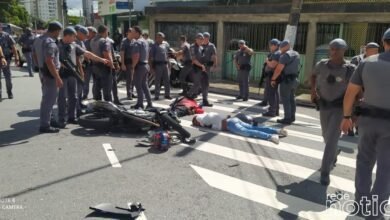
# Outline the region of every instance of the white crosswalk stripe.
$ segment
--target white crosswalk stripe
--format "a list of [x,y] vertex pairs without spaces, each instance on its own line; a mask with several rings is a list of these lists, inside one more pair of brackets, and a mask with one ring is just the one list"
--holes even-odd
[[[300,120],[296,121],[294,125],[301,125],[299,130],[296,126],[287,126],[288,134],[296,142],[290,143],[290,139],[281,139],[279,146],[271,142],[254,138],[243,137],[229,133],[202,128],[193,127],[190,117],[181,118],[181,125],[190,131],[206,134],[215,134],[228,140],[232,144],[223,146],[212,138],[206,142],[199,141],[194,145],[188,145],[182,144],[180,145],[193,150],[236,162],[278,173],[287,177],[290,176],[304,180],[308,180],[315,184],[320,184],[320,171],[316,170],[321,166],[321,162],[323,155],[323,150],[312,145],[324,145],[322,136],[318,135],[320,127],[318,118],[300,113],[296,115]],[[297,195],[291,195],[272,188],[266,187],[259,183],[255,184],[239,178],[214,171],[213,169],[204,168],[193,162],[190,166],[208,185],[217,189],[236,195],[240,197],[269,207],[278,210],[282,210],[302,218],[311,219],[345,219],[349,213],[331,208],[328,208],[324,205],[314,201],[304,199]],[[227,114],[232,113],[244,112],[249,114],[254,117],[261,117],[261,114],[257,114],[252,111],[245,111],[246,108],[254,108],[262,110],[261,106],[252,106],[260,101],[250,99],[248,103],[236,102],[233,97],[216,94],[211,94],[209,99],[215,106],[204,108],[206,112],[217,111],[221,111]],[[343,191],[352,195],[355,189],[353,179],[354,173],[350,172],[347,176],[338,176],[334,174],[330,175],[330,187],[334,189]],[[246,152],[244,143],[253,146],[257,146],[265,151],[279,152],[285,155],[299,155],[300,160],[287,162],[279,158],[278,159],[272,158],[272,154],[258,155],[253,152]],[[355,170],[356,164],[356,159],[343,153],[338,156],[337,164],[345,167],[341,169]],[[356,151],[356,144],[345,141],[340,141],[340,145],[354,152]],[[168,108],[169,101],[165,100],[152,103],[155,107]],[[318,164],[317,167],[308,167],[307,163],[303,163],[307,159]],[[212,159],[201,165],[206,167],[213,164]],[[240,143],[244,144],[238,149],[231,145]],[[267,121],[276,122],[276,118],[268,118]],[[374,174],[376,170],[374,167]]]

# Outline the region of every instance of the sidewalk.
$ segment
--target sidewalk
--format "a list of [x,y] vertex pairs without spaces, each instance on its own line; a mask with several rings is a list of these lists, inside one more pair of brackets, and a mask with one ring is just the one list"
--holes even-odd
[[[233,96],[237,96],[239,88],[238,87],[238,83],[230,82],[232,81],[224,81],[218,80],[220,81],[214,81],[210,82],[210,86],[209,91],[215,93],[229,95]],[[315,107],[313,103],[311,103],[310,98],[310,94],[301,94],[296,97],[296,99],[297,105],[309,107]],[[249,93],[249,98],[253,99],[262,100],[264,91],[262,87],[260,91],[260,96],[259,93],[259,88],[254,86],[255,85],[250,85]]]

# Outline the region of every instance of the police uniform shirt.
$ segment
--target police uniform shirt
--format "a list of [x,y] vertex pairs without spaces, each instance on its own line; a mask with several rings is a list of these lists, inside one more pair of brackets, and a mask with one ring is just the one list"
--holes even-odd
[[149,52],[149,46],[147,42],[144,39],[140,38],[139,39],[134,41],[132,45],[132,54],[139,54],[139,62],[142,63],[146,63],[148,62]]
[[299,53],[293,50],[290,50],[285,53],[280,55],[279,63],[285,65],[283,71],[285,75],[293,75],[298,74],[300,63],[300,57]]
[[358,55],[352,58],[350,62],[355,65],[358,66],[361,61],[364,60],[364,56],[365,55],[362,54]]
[[150,53],[151,59],[152,61],[157,62],[167,62],[168,60],[169,44],[163,42],[163,43],[160,44],[156,43],[152,45]]
[[203,48],[203,47],[196,44],[192,44],[194,45],[191,45],[190,49],[191,57],[194,59],[199,60],[197,61],[201,62],[203,58],[203,52],[202,54]]
[[32,34],[25,34],[20,38],[19,42],[26,51],[27,52],[31,52],[32,48],[35,38],[36,37]]
[[390,110],[390,102],[388,96],[390,93],[390,76],[389,72],[390,66],[390,52],[385,52],[380,54],[371,56],[367,58],[363,61],[359,65],[351,78],[351,83],[364,87],[364,103],[376,107]]
[[103,52],[107,52],[110,53],[111,51],[111,46],[112,48],[110,41],[106,39],[99,36],[97,36],[91,40],[90,44],[91,48],[91,52],[100,57],[103,58]]
[[122,41],[120,48],[120,51],[123,51],[124,53],[125,62],[126,64],[130,64],[131,63],[132,49],[132,45],[133,41],[126,38]]
[[203,62],[204,63],[212,62],[213,60],[212,58],[215,54],[216,56],[216,48],[214,44],[210,42],[206,45],[203,45],[203,51],[204,55]]
[[[352,74],[355,69],[355,66],[347,61],[341,66],[332,65],[329,61],[329,59],[325,59],[318,62],[315,66],[313,73],[316,77],[316,90],[319,95],[322,99],[330,102],[343,97],[347,88],[350,78]],[[334,82],[329,83],[329,78],[328,80],[329,75],[334,76]]]
[[7,33],[5,32],[4,32],[0,34],[0,46],[2,47],[3,53],[6,58],[10,58],[12,55],[12,46],[15,45],[15,41],[13,37]]
[[190,52],[190,44],[188,44],[187,42],[185,43],[181,46],[181,50],[183,51],[183,60],[184,62],[188,62],[192,61],[192,60]]
[[52,37],[48,37],[44,39],[43,46],[43,56],[44,60],[49,57],[52,58],[57,70],[60,69],[61,65],[59,59],[59,49],[56,43],[55,39],[51,38]]
[[[70,58],[72,63],[76,66],[77,65],[76,58],[82,56],[86,51],[86,50],[76,43],[67,44],[62,42],[60,42],[58,46],[59,47],[60,55],[60,60],[65,60]],[[69,75],[63,75],[60,77],[66,77]]]
[[[279,51],[276,51],[272,53],[271,52],[268,56],[268,60],[271,61],[275,61],[279,62],[281,54],[282,53],[278,50]],[[274,71],[276,67],[275,68],[271,68],[267,65],[265,69],[268,72]]]
[[47,38],[47,35],[43,35],[35,39],[33,45],[33,51],[36,55],[38,63],[38,67],[41,68],[43,68],[44,63],[43,48],[43,43],[46,38]]
[[251,57],[252,56],[248,54],[248,53],[243,50],[239,49],[236,53],[235,55],[235,59],[238,64],[241,65],[246,65],[250,64]]

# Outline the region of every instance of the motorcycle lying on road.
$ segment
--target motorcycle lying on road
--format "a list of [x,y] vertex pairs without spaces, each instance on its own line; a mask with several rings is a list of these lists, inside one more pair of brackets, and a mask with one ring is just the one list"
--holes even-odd
[[122,106],[118,106],[110,102],[100,101],[84,101],[83,104],[87,106],[86,114],[79,117],[79,125],[85,128],[106,131],[116,128],[123,129],[130,132],[147,131],[156,129],[169,130],[175,130],[180,136],[180,140],[184,143],[192,144],[196,141],[191,138],[191,134],[180,125],[180,121],[172,109],[155,108],[144,110],[127,109]]

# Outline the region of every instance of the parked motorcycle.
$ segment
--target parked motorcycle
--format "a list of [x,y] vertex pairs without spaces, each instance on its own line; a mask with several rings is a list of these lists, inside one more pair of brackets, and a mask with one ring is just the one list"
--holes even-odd
[[85,128],[107,131],[116,128],[124,129],[130,132],[143,131],[147,131],[159,128],[165,130],[175,130],[180,134],[182,142],[187,143],[194,143],[195,141],[189,137],[192,135],[180,125],[180,121],[173,110],[169,109],[156,108],[145,110],[141,110],[127,109],[122,106],[118,106],[110,102],[100,101],[85,101],[84,103],[87,107],[87,113],[79,117],[79,125]]

